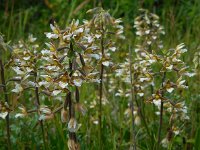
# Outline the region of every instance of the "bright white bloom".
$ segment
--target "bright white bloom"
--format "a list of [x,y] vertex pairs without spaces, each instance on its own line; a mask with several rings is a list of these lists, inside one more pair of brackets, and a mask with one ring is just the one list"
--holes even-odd
[[83,81],[80,79],[77,79],[73,80],[73,81],[75,85],[76,86],[80,87],[81,86]]
[[105,61],[101,63],[103,64],[103,65],[107,67],[109,66],[110,62],[109,61]]
[[8,114],[8,112],[1,112],[0,114],[0,118],[5,119]]
[[63,91],[60,90],[54,90],[52,93],[53,96],[56,96]]
[[166,148],[167,148],[169,144],[169,140],[166,138],[164,138],[161,142],[162,146]]
[[63,88],[63,89],[68,87],[68,83],[66,81],[65,83],[61,81],[58,83],[61,88]]
[[18,66],[16,67],[12,67],[12,68],[17,74],[18,75],[24,75],[25,74]]
[[71,118],[68,124],[68,128],[69,132],[76,132],[79,128],[80,127],[77,122],[75,118]]
[[56,34],[49,33],[45,33],[47,38],[52,39],[57,39],[58,37],[58,35]]
[[23,89],[21,85],[17,83],[15,83],[15,87],[12,91],[12,92],[17,93],[19,93],[23,91]]

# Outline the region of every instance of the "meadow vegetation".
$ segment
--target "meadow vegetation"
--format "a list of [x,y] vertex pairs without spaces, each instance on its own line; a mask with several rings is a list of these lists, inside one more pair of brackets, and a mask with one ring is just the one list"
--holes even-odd
[[200,30],[198,26],[200,22],[200,1],[196,0],[187,1],[170,0],[166,1],[154,0],[135,1],[129,0],[104,1],[90,0],[83,0],[65,1],[61,0],[28,1],[3,0],[0,4],[0,103],[0,149],[62,149],[77,150],[81,149],[90,150],[96,149],[105,150],[115,149],[146,150],[200,150],[200,128],[199,124],[200,96],[200,51],[199,38]]

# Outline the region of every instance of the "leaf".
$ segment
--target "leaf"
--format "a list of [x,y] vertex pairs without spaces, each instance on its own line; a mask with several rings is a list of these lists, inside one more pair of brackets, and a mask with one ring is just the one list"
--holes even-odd
[[200,148],[200,129],[199,127],[197,133],[196,131],[195,141],[195,145],[194,146],[196,150],[199,150]]

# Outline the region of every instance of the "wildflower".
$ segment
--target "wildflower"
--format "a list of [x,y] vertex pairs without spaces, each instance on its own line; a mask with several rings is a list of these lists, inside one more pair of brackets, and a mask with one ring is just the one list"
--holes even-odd
[[4,119],[5,119],[8,114],[8,112],[1,112],[0,115],[1,118]]
[[18,107],[21,111],[21,113],[17,113],[15,116],[15,118],[22,118],[28,115],[28,114],[25,107],[23,105],[22,107]]
[[52,93],[53,96],[56,96],[63,91],[60,90],[54,90]]
[[50,109],[46,106],[40,106],[40,109],[39,110],[41,114],[40,115],[39,120],[48,120],[54,118],[54,115]]
[[80,148],[79,144],[74,141],[74,140],[69,138],[67,144],[68,142],[68,149],[71,150],[79,150]]
[[23,89],[21,85],[17,83],[15,83],[15,87],[12,91],[12,92],[17,93],[19,93],[23,91]]
[[167,138],[164,138],[161,142],[162,146],[165,148],[167,148],[170,142]]
[[81,86],[83,81],[80,79],[74,79],[73,81],[76,86],[80,87]]
[[141,124],[141,120],[139,116],[137,114],[134,121],[134,123],[138,126],[142,125]]
[[79,129],[80,125],[79,126],[75,118],[70,118],[68,125],[68,130],[71,132],[75,132]]

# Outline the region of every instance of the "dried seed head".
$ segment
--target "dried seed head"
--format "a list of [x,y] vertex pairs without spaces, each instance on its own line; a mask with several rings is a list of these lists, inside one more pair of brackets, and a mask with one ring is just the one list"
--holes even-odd
[[68,119],[67,115],[67,111],[63,108],[61,111],[61,119],[62,123],[68,122],[67,121],[67,117]]
[[69,139],[68,142],[68,146],[69,150],[80,150],[80,145],[72,139]]

